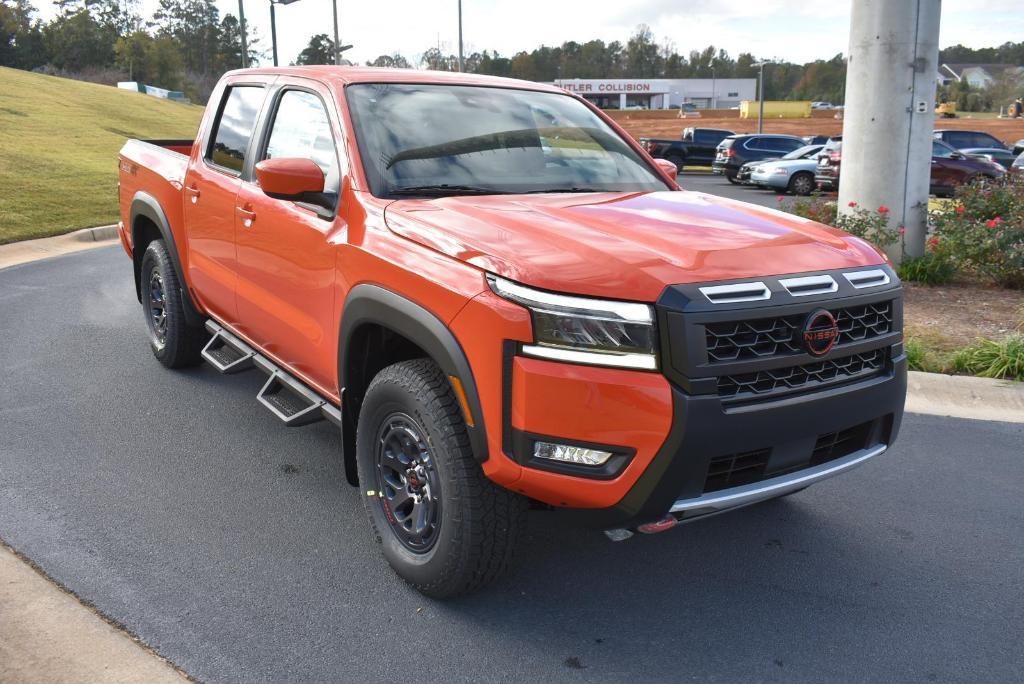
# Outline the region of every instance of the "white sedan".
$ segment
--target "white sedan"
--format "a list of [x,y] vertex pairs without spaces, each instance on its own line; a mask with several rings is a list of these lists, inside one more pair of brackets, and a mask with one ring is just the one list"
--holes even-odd
[[824,145],[807,145],[792,152],[777,160],[766,161],[754,167],[750,177],[750,183],[757,186],[791,192],[798,195],[809,195],[816,187],[814,176],[818,154]]

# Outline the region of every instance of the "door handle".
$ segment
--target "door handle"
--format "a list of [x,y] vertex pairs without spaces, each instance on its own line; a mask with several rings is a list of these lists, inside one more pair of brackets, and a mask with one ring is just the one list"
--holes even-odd
[[236,207],[236,212],[242,220],[243,227],[247,228],[251,228],[256,218],[256,212],[240,207]]
[[185,188],[186,193],[190,195],[192,204],[196,204],[200,196],[200,192],[197,186],[194,184]]

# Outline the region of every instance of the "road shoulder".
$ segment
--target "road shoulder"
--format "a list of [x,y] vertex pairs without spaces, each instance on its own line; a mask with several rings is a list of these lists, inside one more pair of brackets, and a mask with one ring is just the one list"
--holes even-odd
[[118,240],[117,225],[109,225],[83,229],[57,236],[23,241],[0,245],[0,269],[46,258],[114,244]]
[[959,376],[911,371],[908,375],[908,390],[906,408],[908,412],[970,419],[1024,423],[1024,383],[969,376]]
[[38,682],[113,682],[182,683],[190,680],[165,660],[107,622],[69,593],[64,591],[37,571],[4,545],[0,544],[0,681],[31,683]]

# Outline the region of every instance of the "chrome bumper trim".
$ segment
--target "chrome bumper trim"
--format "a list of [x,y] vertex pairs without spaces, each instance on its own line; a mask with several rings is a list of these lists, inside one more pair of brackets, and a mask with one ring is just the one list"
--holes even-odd
[[710,493],[694,498],[677,500],[671,509],[671,513],[684,513],[688,517],[711,514],[755,503],[791,492],[849,470],[886,451],[887,445],[880,445],[867,449],[863,449],[842,458],[792,473],[750,484]]

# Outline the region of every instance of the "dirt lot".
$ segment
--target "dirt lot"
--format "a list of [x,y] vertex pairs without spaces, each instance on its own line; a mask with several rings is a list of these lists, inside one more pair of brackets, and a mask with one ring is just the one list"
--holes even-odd
[[925,286],[914,283],[905,283],[905,324],[908,335],[925,340],[930,347],[940,352],[948,352],[974,343],[978,337],[1000,340],[1015,332],[1024,332],[1024,291],[1003,290],[988,286],[971,283],[956,283],[944,286]]
[[[739,133],[757,132],[757,119],[740,119],[737,110],[711,110],[702,113],[702,117],[678,118],[677,110],[631,111],[609,111],[608,113],[634,137],[678,138],[686,127],[692,126],[729,129]],[[765,119],[764,128],[765,133],[782,133],[800,135],[835,135],[841,133],[843,122],[830,111],[814,111],[810,119]],[[965,115],[955,119],[936,119],[936,128],[964,129],[985,131],[1010,144],[1024,137],[1024,119],[970,118]]]

